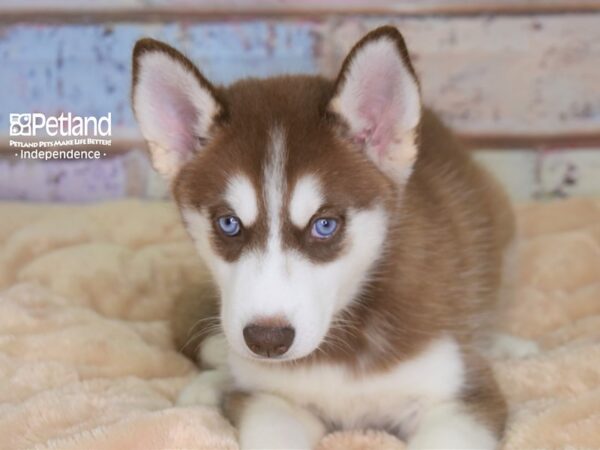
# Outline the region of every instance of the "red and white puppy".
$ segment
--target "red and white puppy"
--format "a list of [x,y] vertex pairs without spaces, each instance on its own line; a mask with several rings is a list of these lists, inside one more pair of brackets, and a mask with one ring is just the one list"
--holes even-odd
[[218,370],[205,373],[182,394],[182,402],[220,403],[239,429],[242,448],[312,448],[329,429],[383,428],[405,439],[411,449],[493,449],[501,437],[506,415],[505,401],[479,348],[503,286],[501,269],[504,252],[513,238],[513,218],[508,202],[493,180],[472,161],[438,119],[422,106],[419,87],[402,35],[393,27],[382,27],[368,34],[350,51],[335,81],[316,76],[285,76],[266,79],[245,79],[225,88],[212,85],[187,58],[169,46],[150,39],[139,40],[134,50],[133,107],[156,169],[169,180],[184,223],[214,280],[215,292],[207,288],[183,295],[173,325],[180,342],[191,344],[192,357]]

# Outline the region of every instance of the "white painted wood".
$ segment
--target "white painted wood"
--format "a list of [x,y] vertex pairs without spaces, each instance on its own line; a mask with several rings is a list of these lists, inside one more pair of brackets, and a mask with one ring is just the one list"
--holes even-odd
[[395,24],[404,34],[420,77],[425,101],[439,111],[447,122],[463,133],[480,134],[498,133],[515,134],[597,133],[600,128],[600,14],[476,17],[377,18],[341,19],[325,22],[319,34],[322,40],[319,60],[323,73],[334,74],[351,45],[367,31],[383,24]]
[[4,0],[0,5],[0,11],[13,14],[39,12],[52,13],[104,15],[108,13],[129,15],[136,12],[143,17],[148,17],[155,12],[198,14],[208,15],[213,14],[258,14],[281,15],[291,14],[318,15],[324,12],[338,14],[457,14],[506,13],[556,12],[573,11],[592,11],[600,9],[600,2],[596,0],[399,0],[304,0],[233,0],[229,1],[209,0],[198,0],[194,2],[187,0],[155,0],[151,2],[144,0],[102,0],[83,2],[76,0]]

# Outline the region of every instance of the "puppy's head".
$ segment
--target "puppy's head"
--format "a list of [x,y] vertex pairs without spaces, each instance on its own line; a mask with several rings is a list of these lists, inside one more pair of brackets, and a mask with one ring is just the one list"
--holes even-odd
[[383,27],[365,36],[349,53],[335,82],[316,77],[300,76],[241,81],[226,88],[213,86],[185,56],[163,43],[147,39],[137,42],[134,52],[133,107],[142,132],[147,141],[154,167],[171,183],[183,220],[199,251],[207,263],[220,290],[222,327],[233,350],[246,357],[288,361],[308,355],[322,344],[335,317],[357,297],[385,249],[395,204],[416,159],[415,133],[422,113],[418,84],[401,34],[394,28]]

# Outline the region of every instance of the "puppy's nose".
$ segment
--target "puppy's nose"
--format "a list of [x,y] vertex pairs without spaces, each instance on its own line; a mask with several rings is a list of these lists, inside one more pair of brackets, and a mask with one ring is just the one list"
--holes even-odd
[[255,354],[266,357],[276,357],[285,354],[292,344],[295,336],[295,331],[290,325],[283,325],[273,326],[254,323],[245,327],[243,331],[243,335],[248,348]]

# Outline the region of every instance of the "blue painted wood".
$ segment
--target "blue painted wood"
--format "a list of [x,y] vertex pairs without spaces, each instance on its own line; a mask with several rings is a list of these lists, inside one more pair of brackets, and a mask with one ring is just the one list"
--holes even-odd
[[[0,136],[8,134],[8,114],[36,112],[102,116],[111,111],[114,129],[132,130],[136,128],[129,102],[131,51],[136,40],[148,36],[166,41],[188,54],[213,81],[227,84],[245,76],[266,76],[284,73],[335,73],[348,47],[368,29],[389,22],[390,18],[353,16],[342,19],[276,21],[260,19],[237,22],[169,23],[141,23],[50,25],[22,24],[0,25]],[[410,43],[416,66],[421,75],[425,98],[459,129],[514,131],[517,122],[528,130],[586,130],[598,123],[598,92],[594,69],[598,60],[597,17],[574,15],[567,20],[561,17],[447,18],[397,18],[393,21],[402,29]],[[143,156],[119,155],[97,161],[23,161],[8,152],[0,156],[0,198],[51,201],[89,201],[127,196],[164,197],[165,190]],[[492,151],[482,157],[483,162],[507,185],[514,198],[598,193],[598,152],[591,149],[584,153],[550,157],[523,149],[509,154]]]
[[128,195],[127,189],[128,167],[124,154],[115,157],[97,160],[84,160],[66,161],[58,160],[48,161],[11,159],[5,158],[0,159],[0,200],[13,200],[54,202],[83,202],[122,198]]
[[316,36],[313,22],[278,23],[258,20],[238,23],[234,22],[187,24],[50,25],[11,25],[0,27],[0,87],[1,91],[0,118],[3,134],[8,131],[8,114],[12,112],[41,112],[52,114],[69,111],[78,115],[104,115],[111,110],[114,128],[135,126],[129,104],[131,50],[136,40],[144,36],[164,40],[188,54],[202,69],[208,77],[218,83],[229,83],[246,76],[264,76],[286,73],[317,73],[317,66],[313,53]]

